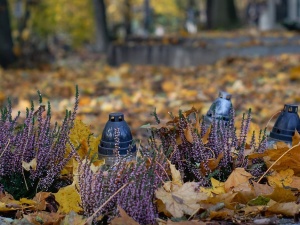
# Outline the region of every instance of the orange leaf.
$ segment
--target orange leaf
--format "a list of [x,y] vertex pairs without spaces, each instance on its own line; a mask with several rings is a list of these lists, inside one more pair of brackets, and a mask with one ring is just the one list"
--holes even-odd
[[252,176],[250,173],[246,172],[244,168],[237,168],[233,170],[233,171],[228,178],[225,183],[225,191],[228,192],[231,190],[244,183],[248,183],[249,185],[249,179],[253,177]]
[[120,212],[120,217],[116,218],[114,218],[111,222],[112,225],[139,225],[139,223],[134,220],[134,219],[129,216],[128,215],[120,206],[118,206],[119,214]]

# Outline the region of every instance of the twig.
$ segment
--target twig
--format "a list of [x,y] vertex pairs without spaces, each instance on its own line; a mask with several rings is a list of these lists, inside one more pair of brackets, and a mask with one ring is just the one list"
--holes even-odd
[[270,122],[273,118],[275,116],[282,112],[281,110],[272,115],[268,122],[267,123],[265,127],[267,128]]
[[7,149],[9,144],[10,144],[10,140],[9,138],[8,142],[5,147],[4,151],[1,153],[0,158],[2,157],[4,153]]
[[85,223],[88,224],[90,224],[93,220],[93,219],[100,210],[116,195],[123,189],[128,185],[130,184],[128,183],[126,183],[109,198],[91,215],[93,216],[91,216],[87,219]]
[[279,160],[289,152],[296,147],[298,147],[300,145],[300,141],[298,144],[292,147],[285,152],[273,163],[272,164],[263,175],[259,178],[258,183],[262,180],[262,179],[270,170]]

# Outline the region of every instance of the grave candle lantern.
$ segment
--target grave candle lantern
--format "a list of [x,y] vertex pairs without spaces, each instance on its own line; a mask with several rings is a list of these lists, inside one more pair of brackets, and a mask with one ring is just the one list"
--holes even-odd
[[124,119],[124,113],[110,113],[109,118],[102,133],[102,137],[100,143],[98,147],[98,153],[100,160],[101,158],[105,159],[105,165],[111,166],[116,163],[119,157],[126,157],[127,160],[130,161],[135,159],[136,151],[136,146],[133,142],[131,131],[128,125]]

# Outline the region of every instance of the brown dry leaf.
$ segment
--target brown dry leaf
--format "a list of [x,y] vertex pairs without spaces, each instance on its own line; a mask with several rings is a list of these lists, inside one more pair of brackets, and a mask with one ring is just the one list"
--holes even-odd
[[247,205],[246,207],[241,210],[244,211],[245,215],[249,215],[254,216],[258,215],[262,212],[266,210],[267,206],[249,206]]
[[[208,161],[207,166],[211,169],[209,170],[214,171],[218,166],[220,162],[224,156],[224,152],[221,152],[217,157],[216,159],[208,159]],[[204,175],[206,171],[203,163],[201,163],[201,170],[203,173]]]
[[26,171],[30,171],[32,168],[32,170],[36,170],[37,163],[36,158],[34,158],[28,163],[24,161],[22,161],[22,166]]
[[156,197],[162,201],[165,205],[167,210],[171,213],[173,217],[181,217],[185,214],[192,215],[195,211],[199,209],[200,207],[199,201],[207,199],[207,195],[198,191],[194,191],[198,188],[198,184],[195,182],[189,182],[185,183],[175,191],[172,192],[168,192],[162,187],[155,191],[155,193]]
[[172,178],[172,184],[175,184],[181,186],[183,182],[182,181],[181,175],[179,170],[177,170],[174,164],[172,164],[168,159],[168,163],[170,167]]
[[128,215],[120,206],[118,206],[119,214],[120,212],[120,217],[114,218],[111,222],[112,225],[139,225],[139,223],[134,220],[134,219],[129,216]]
[[91,223],[88,223],[86,219],[86,218],[82,217],[84,216],[79,215],[73,211],[70,212],[70,213],[66,215],[64,219],[61,223],[60,225],[91,225]]
[[[209,214],[209,218],[212,219],[221,220],[225,220],[229,218],[231,216],[232,216],[233,213],[231,214],[229,214],[229,211],[228,209],[223,209],[219,211],[210,211]],[[234,210],[230,210],[232,213],[233,211]]]
[[228,193],[220,194],[213,197],[206,198],[208,199],[200,202],[203,203],[208,204],[212,204],[214,205],[220,203],[224,203],[226,208],[234,210],[234,205],[238,203],[239,202],[235,202],[234,200],[237,194],[238,193],[234,193],[230,192]]
[[300,135],[296,129],[295,132],[292,138],[292,146],[294,146],[298,144],[299,144],[300,140]]
[[207,131],[203,137],[202,136],[202,141],[205,145],[206,144],[208,143],[208,139],[211,129],[211,128],[210,126],[207,130]]
[[160,212],[164,213],[164,215],[168,217],[172,217],[172,215],[168,212],[164,203],[159,199],[157,199],[156,202],[156,204],[158,212]]
[[187,127],[184,131],[185,138],[186,138],[188,142],[193,143],[193,138],[191,129],[193,129],[189,126],[187,126]]
[[273,205],[267,208],[267,211],[275,214],[281,214],[285,216],[295,216],[295,214],[298,214],[300,209],[300,205],[295,203],[296,202],[287,202],[285,203],[276,203]]
[[225,183],[225,191],[228,192],[235,188],[236,187],[244,183],[248,183],[249,185],[249,179],[253,177],[252,176],[250,173],[246,172],[244,168],[237,168],[233,170],[233,171],[228,178]]
[[35,197],[32,199],[35,200],[37,204],[36,207],[37,210],[44,210],[46,209],[47,201],[46,203],[46,198],[47,198],[52,194],[49,192],[41,192],[37,193]]
[[292,179],[292,181],[289,186],[293,188],[298,188],[296,189],[300,190],[300,177],[293,176]]
[[263,195],[270,195],[274,190],[274,188],[266,184],[260,184],[256,182],[252,182],[254,189],[255,194],[256,196]]
[[[300,146],[295,146],[294,148],[290,150],[287,148],[273,150],[266,150],[265,152],[261,154],[257,153],[258,154],[253,154],[247,158],[250,158],[248,159],[259,158],[263,158],[268,168],[272,165],[272,168],[274,170],[279,171],[284,170],[291,169],[295,172],[293,173],[297,176],[300,175],[300,169],[299,165],[300,157]],[[277,163],[273,165],[272,164],[279,158],[281,159],[277,162]],[[287,153],[282,157],[283,154],[288,151],[290,151]]]
[[206,225],[207,223],[202,221],[194,220],[186,221],[174,222],[170,220],[168,220],[166,224],[167,225]]
[[35,225],[42,225],[40,224],[47,225],[60,225],[60,223],[64,217],[65,216],[57,213],[51,213],[43,211],[39,211],[41,212],[36,212],[31,214],[25,215],[24,216],[29,222]]
[[269,198],[279,203],[291,202],[296,201],[296,197],[294,193],[290,190],[286,189],[276,186],[272,194],[268,195],[264,195],[264,196]]

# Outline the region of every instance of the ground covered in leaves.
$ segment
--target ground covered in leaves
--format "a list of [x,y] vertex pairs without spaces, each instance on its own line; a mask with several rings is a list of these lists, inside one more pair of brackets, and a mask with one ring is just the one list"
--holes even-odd
[[299,85],[300,81],[300,72],[299,55],[284,55],[259,58],[228,58],[220,61],[213,65],[177,69],[164,67],[142,66],[135,66],[125,65],[116,68],[112,68],[98,61],[84,60],[86,55],[73,57],[61,62],[53,68],[46,67],[42,70],[0,70],[0,96],[1,106],[9,96],[12,100],[15,113],[19,110],[24,111],[30,104],[30,99],[37,100],[36,90],[40,90],[43,94],[45,100],[51,100],[54,117],[62,117],[65,109],[71,107],[74,101],[75,84],[79,85],[81,94],[79,112],[80,116],[86,124],[90,124],[94,134],[100,134],[108,118],[110,112],[120,111],[125,114],[125,118],[135,135],[139,135],[139,126],[152,122],[151,112],[156,108],[156,112],[164,119],[168,119],[168,112],[176,112],[180,109],[187,110],[193,106],[200,111],[200,114],[205,114],[213,101],[218,95],[219,90],[227,91],[233,95],[232,100],[237,116],[251,108],[253,113],[253,122],[265,126],[272,115],[281,110],[284,103],[300,103]]
[[[237,118],[235,122],[237,127],[250,133],[243,143],[237,143],[238,147],[246,147],[243,157],[247,154],[247,160],[263,160],[268,170],[258,176],[251,174],[243,164],[230,155],[233,166],[230,174],[223,182],[215,176],[206,176],[210,183],[199,180],[187,180],[177,161],[172,156],[165,156],[168,160],[156,163],[148,159],[144,163],[146,168],[156,167],[154,171],[164,168],[158,176],[163,184],[155,190],[156,205],[160,216],[155,221],[160,224],[206,224],[217,220],[237,223],[276,224],[283,217],[292,217],[297,221],[300,207],[299,202],[300,178],[299,163],[300,141],[299,134],[294,135],[292,148],[280,143],[263,152],[255,151],[255,147],[251,148],[251,132],[266,128],[270,129],[275,119],[268,122],[271,117],[280,111],[285,103],[300,104],[300,72],[299,55],[284,55],[259,58],[228,58],[211,65],[179,69],[163,67],[123,65],[117,68],[112,68],[96,60],[84,60],[84,55],[78,55],[61,62],[52,67],[47,66],[39,70],[18,69],[0,70],[0,100],[2,106],[6,104],[7,97],[11,98],[14,116],[20,109],[21,117],[25,118],[25,108],[30,106],[30,100],[38,101],[36,91],[40,90],[46,103],[48,99],[51,103],[53,121],[63,119],[65,109],[73,109],[76,83],[78,84],[80,93],[78,116],[84,123],[77,120],[70,136],[72,144],[80,143],[79,156],[83,161],[78,164],[74,158],[66,165],[61,173],[67,176],[74,175],[73,183],[55,193],[39,192],[32,198],[21,198],[17,200],[7,193],[0,196],[0,211],[3,216],[2,223],[11,224],[26,224],[28,220],[33,224],[83,224],[91,222],[96,215],[100,221],[99,208],[103,209],[102,205],[92,209],[89,205],[93,198],[83,199],[82,190],[87,186],[78,186],[78,171],[97,180],[99,176],[108,177],[107,171],[96,172],[102,161],[86,164],[85,154],[91,150],[96,152],[99,137],[110,112],[120,111],[124,113],[135,138],[144,139],[147,133],[141,126],[149,123],[155,125],[155,119],[152,115],[155,109],[161,121],[160,125],[152,128],[170,130],[170,112],[177,116],[178,109],[187,110],[192,108],[201,115],[205,114],[220,89],[233,94],[232,101]],[[205,158],[208,164],[195,163],[199,171],[206,174],[202,167],[208,166],[212,173],[225,159],[225,155],[214,151],[214,146],[206,147],[206,143],[214,143],[208,135],[209,129],[198,138],[189,130],[189,126],[195,126],[196,131],[201,132],[200,125],[190,125],[183,121],[186,127],[179,126],[183,132],[179,133],[181,141],[169,144],[176,148],[199,145],[212,150],[213,154],[211,158]],[[118,205],[118,217],[111,220],[111,224],[139,224]],[[252,108],[252,122],[246,130],[242,114],[247,111]],[[37,162],[33,160],[29,162],[21,162],[25,171],[35,170]],[[119,187],[117,191],[131,185],[130,181]],[[90,130],[98,137],[88,138]],[[116,179],[123,179],[122,174],[116,174]],[[180,118],[184,121],[188,116],[184,114]],[[84,207],[85,217],[81,216]],[[178,122],[174,117],[172,123]],[[264,140],[259,139],[259,145]],[[9,217],[18,219],[13,221]],[[214,166],[213,161],[218,162]],[[118,199],[123,204],[127,204]]]

